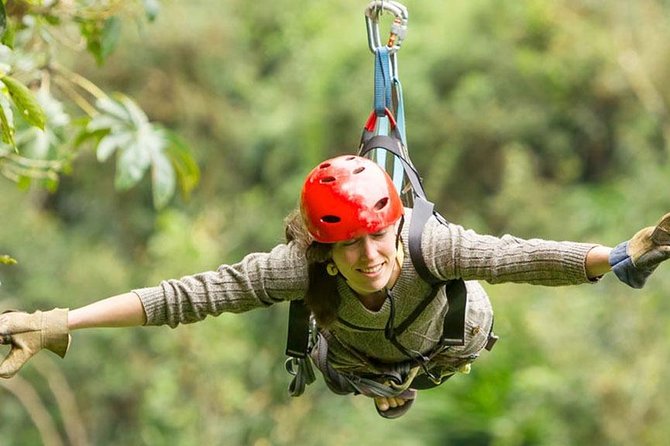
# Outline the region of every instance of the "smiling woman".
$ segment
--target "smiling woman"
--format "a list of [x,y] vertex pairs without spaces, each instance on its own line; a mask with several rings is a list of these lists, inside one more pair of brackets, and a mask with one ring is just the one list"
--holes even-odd
[[[10,353],[0,366],[0,377],[13,377],[29,358],[44,348],[65,356],[72,330],[90,327],[117,327],[141,325],[176,325],[198,321],[227,312],[237,313],[304,298],[316,322],[316,339],[309,353],[331,390],[339,394],[361,394],[374,398],[378,413],[385,418],[398,418],[411,407],[418,390],[438,385],[460,371],[466,371],[492,339],[493,312],[488,298],[478,279],[492,283],[517,282],[553,286],[595,282],[612,267],[619,279],[631,286],[640,288],[659,263],[670,256],[670,213],[654,227],[647,227],[613,249],[596,244],[482,235],[431,216],[422,228],[420,249],[429,273],[438,280],[431,284],[413,265],[408,244],[413,211],[403,207],[389,176],[375,162],[356,156],[344,156],[322,162],[307,176],[302,189],[300,210],[287,219],[286,231],[287,241],[268,252],[248,254],[238,263],[203,272],[103,299],[70,311],[61,309],[31,313],[13,312],[0,315],[0,343],[11,344]],[[444,343],[450,295],[459,291],[444,284],[459,278],[466,298],[462,343]]]
[[385,288],[392,288],[398,277],[402,263],[398,256],[399,251],[397,246],[398,240],[396,233],[399,224],[396,223],[372,234],[362,236],[348,241],[335,243],[332,250],[332,260],[334,265],[345,278],[349,286],[362,298],[368,298],[379,293]]

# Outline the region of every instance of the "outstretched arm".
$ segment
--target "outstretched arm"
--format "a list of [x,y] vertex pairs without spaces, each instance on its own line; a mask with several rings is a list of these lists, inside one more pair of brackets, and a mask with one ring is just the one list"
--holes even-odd
[[146,321],[145,311],[137,294],[130,292],[98,301],[74,310],[60,309],[30,313],[18,312],[13,311],[0,314],[0,344],[11,344],[11,349],[7,356],[0,364],[0,378],[11,378],[33,356],[41,349],[47,349],[62,357],[66,354],[70,341],[70,331],[82,328],[97,327],[125,327],[143,325]]
[[603,275],[611,270],[609,259],[612,248],[601,246],[596,246],[589,251],[586,257],[585,267],[587,275],[590,279],[596,279]]
[[144,325],[146,322],[146,315],[142,304],[137,294],[133,292],[126,293],[104,299],[70,311],[68,315],[68,327],[71,331],[76,329],[98,327],[126,327]]

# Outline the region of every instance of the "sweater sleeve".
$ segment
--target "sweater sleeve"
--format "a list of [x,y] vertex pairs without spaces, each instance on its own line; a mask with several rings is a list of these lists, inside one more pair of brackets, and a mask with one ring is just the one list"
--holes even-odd
[[468,280],[484,280],[490,283],[517,282],[551,286],[558,286],[591,282],[586,273],[586,254],[597,245],[593,244],[564,241],[560,242],[537,239],[523,239],[509,235],[498,237],[482,235],[454,224],[443,225],[432,218],[426,225],[422,243],[422,249],[429,269],[444,279],[461,278]]
[[256,308],[269,306],[277,302],[302,298],[307,286],[307,266],[304,257],[293,244],[276,246],[271,252],[248,254],[241,262],[231,265],[222,265],[215,271],[204,272],[177,279],[162,281],[158,286],[133,290],[140,298],[147,317],[147,325],[161,325],[166,324],[173,328],[180,324],[190,323],[200,321],[209,315],[216,316],[224,312],[240,313]]

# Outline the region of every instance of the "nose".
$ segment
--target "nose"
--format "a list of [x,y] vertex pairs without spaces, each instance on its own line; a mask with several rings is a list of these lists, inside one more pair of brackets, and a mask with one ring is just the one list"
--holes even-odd
[[366,236],[362,238],[361,249],[361,256],[365,258],[370,259],[374,258],[376,250],[374,242],[370,236]]

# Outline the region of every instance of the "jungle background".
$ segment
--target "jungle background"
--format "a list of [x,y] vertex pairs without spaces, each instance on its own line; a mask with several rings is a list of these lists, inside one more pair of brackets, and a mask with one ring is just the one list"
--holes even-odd
[[[363,14],[367,1],[217,0],[167,1],[137,5],[130,0],[122,5],[132,12],[111,23],[119,41],[90,49],[49,41],[61,64],[104,90],[132,97],[151,122],[178,136],[200,169],[198,186],[156,203],[156,174],[146,173],[129,187],[118,179],[119,164],[96,153],[95,145],[72,142],[62,169],[32,180],[5,169],[0,180],[0,254],[17,261],[0,264],[0,309],[74,308],[98,299],[239,260],[247,252],[267,249],[283,239],[283,217],[296,206],[301,180],[318,160],[354,151],[372,104],[373,55],[368,51]],[[64,361],[47,352],[39,354],[13,379],[0,381],[0,443],[10,445],[344,445],[658,445],[670,438],[670,388],[664,384],[670,375],[670,267],[662,265],[642,291],[629,289],[610,275],[597,284],[558,288],[485,284],[496,312],[496,331],[502,338],[491,353],[484,352],[469,375],[459,375],[438,389],[422,392],[409,414],[393,422],[378,417],[369,398],[331,395],[320,378],[299,399],[287,396],[289,377],[283,368],[287,305],[209,319],[189,326],[77,331]],[[670,149],[670,6],[667,1],[407,0],[410,30],[397,58],[403,84],[410,155],[424,177],[428,195],[448,219],[483,233],[617,244],[670,209],[668,153]],[[70,7],[119,6],[121,2],[62,2]],[[0,165],[25,152],[17,141],[18,151],[0,151]],[[192,165],[190,181],[195,184],[199,171]],[[46,7],[55,3],[30,2],[23,5]]]

